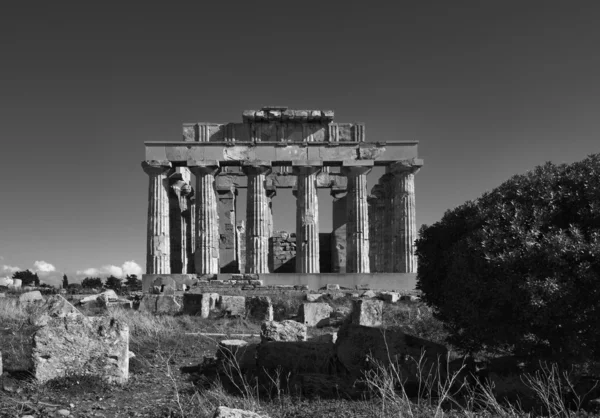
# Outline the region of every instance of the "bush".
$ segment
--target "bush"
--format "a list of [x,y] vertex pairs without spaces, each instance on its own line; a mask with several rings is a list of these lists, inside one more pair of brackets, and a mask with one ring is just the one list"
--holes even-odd
[[429,227],[422,227],[415,251],[419,258],[417,286],[424,293],[423,300],[434,308],[436,317],[445,322],[451,334],[449,342],[470,353],[484,349],[491,351],[507,349],[519,355],[541,354],[564,359],[599,357],[600,353],[600,186],[600,153],[570,165],[547,163],[524,175],[517,175],[475,201],[470,201],[455,209],[445,213],[441,221]]

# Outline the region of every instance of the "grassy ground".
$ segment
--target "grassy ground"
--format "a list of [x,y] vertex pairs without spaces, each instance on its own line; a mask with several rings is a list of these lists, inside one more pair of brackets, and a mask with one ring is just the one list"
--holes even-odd
[[[36,308],[22,309],[10,298],[0,299],[0,350],[3,355],[5,372],[0,383],[0,417],[18,417],[28,414],[38,417],[58,416],[58,410],[68,410],[71,417],[210,417],[217,406],[223,405],[265,413],[274,418],[363,417],[522,417],[539,415],[533,412],[524,413],[516,401],[522,398],[514,397],[512,405],[503,402],[498,389],[482,383],[472,382],[468,385],[461,381],[458,372],[448,380],[423,379],[418,397],[410,397],[405,390],[401,373],[397,368],[375,368],[365,375],[362,384],[366,389],[361,399],[328,399],[296,397],[281,387],[267,395],[256,387],[256,383],[244,381],[242,390],[236,395],[227,392],[217,380],[207,387],[199,387],[180,372],[180,367],[200,364],[205,356],[213,356],[219,339],[193,334],[200,332],[257,334],[261,324],[240,319],[215,318],[205,319],[187,316],[156,316],[142,312],[118,309],[110,311],[111,315],[126,322],[130,329],[130,349],[136,356],[130,360],[130,381],[124,386],[111,387],[92,377],[74,376],[56,380],[43,385],[26,378],[32,336],[36,328],[30,323]],[[568,411],[564,398],[568,391],[567,380],[556,369],[548,368],[543,374],[524,376],[508,376],[501,382],[510,390],[521,388],[519,393],[535,398],[538,412],[546,416],[588,416],[583,411],[576,415]],[[442,343],[446,333],[442,325],[433,318],[430,311],[420,304],[400,303],[386,306],[384,321],[387,326],[401,326],[409,328],[418,336]],[[276,319],[286,319],[297,312],[302,297],[280,298],[274,297]],[[336,307],[349,307],[351,303],[348,298],[326,300]],[[311,330],[314,335],[332,330]]]

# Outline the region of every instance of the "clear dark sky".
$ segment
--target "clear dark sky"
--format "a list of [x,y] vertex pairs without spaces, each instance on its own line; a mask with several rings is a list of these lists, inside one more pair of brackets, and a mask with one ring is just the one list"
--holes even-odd
[[[45,272],[49,282],[64,271],[74,280],[77,271],[122,265],[131,260],[144,266],[148,178],[139,165],[144,156],[143,141],[180,140],[182,122],[204,121],[219,122],[240,121],[242,111],[269,105],[335,110],[337,122],[365,121],[369,139],[417,139],[425,166],[416,176],[417,224],[439,221],[444,211],[482,194],[516,173],[522,173],[546,161],[573,162],[600,150],[600,1],[444,1],[281,2],[174,2],[127,4],[123,2],[14,2],[4,5],[0,17],[0,191],[0,278],[12,267],[33,268]],[[294,201],[286,191],[275,198],[276,229],[294,230]],[[325,192],[320,204],[322,232],[331,231],[330,202]],[[131,263],[124,269],[135,271]]]

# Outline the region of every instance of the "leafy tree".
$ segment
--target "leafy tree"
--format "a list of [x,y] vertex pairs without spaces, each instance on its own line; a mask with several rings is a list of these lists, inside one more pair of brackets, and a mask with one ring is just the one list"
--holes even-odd
[[141,286],[141,282],[137,277],[137,275],[133,274],[131,275],[127,275],[125,281],[125,285],[130,289],[135,289]]
[[424,292],[423,300],[434,309],[436,317],[445,322],[451,334],[450,342],[466,351],[510,349],[516,354],[549,356],[559,361],[584,357],[600,358],[600,228],[600,154],[596,154],[571,165],[546,163],[523,175],[517,175],[479,198],[445,213],[441,221],[429,227],[421,228],[416,250],[419,260],[417,287]]
[[101,278],[91,278],[87,277],[89,278],[84,278],[81,284],[83,288],[101,288],[102,286],[102,282]]
[[63,274],[62,287],[65,289],[67,289],[69,285],[68,279],[66,274]]
[[106,279],[105,286],[107,289],[111,289],[116,291],[120,290],[120,289],[122,285],[121,279],[118,278],[112,275]]
[[39,278],[37,274],[38,273],[34,273],[28,269],[29,270],[15,272],[12,277],[14,279],[18,279],[22,280],[22,285],[25,286],[39,286],[40,282]]

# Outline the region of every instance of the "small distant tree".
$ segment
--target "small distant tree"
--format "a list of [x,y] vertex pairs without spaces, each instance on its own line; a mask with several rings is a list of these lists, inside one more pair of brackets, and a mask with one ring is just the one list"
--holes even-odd
[[34,273],[28,269],[29,270],[15,272],[12,277],[14,279],[18,279],[22,280],[22,285],[25,286],[39,286],[40,282],[40,280],[37,274],[38,273]]
[[127,275],[125,281],[125,285],[130,289],[135,289],[141,286],[141,282],[135,274],[131,274],[133,275]]
[[122,284],[121,279],[118,278],[112,275],[106,279],[105,286],[107,289],[111,289],[115,291],[117,291],[121,289]]
[[88,278],[84,278],[81,284],[83,288],[101,288],[102,286],[102,282],[101,278],[92,278],[86,277]]
[[67,289],[69,285],[68,279],[66,274],[63,274],[62,287],[65,289]]

